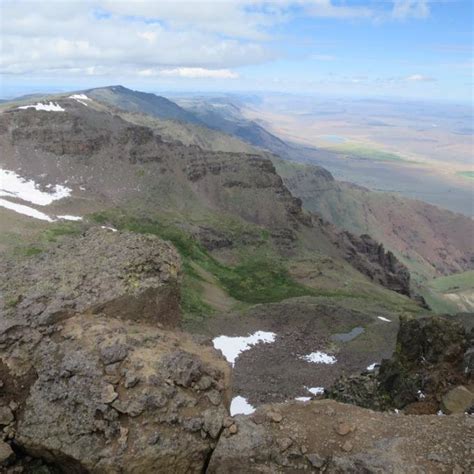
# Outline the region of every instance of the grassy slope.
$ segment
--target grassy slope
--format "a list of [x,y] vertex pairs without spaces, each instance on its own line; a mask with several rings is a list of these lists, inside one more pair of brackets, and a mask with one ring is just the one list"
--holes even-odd
[[327,147],[330,150],[345,154],[350,158],[354,158],[359,159],[375,161],[403,162],[407,162],[409,161],[397,154],[362,145],[347,143],[349,144],[344,144]]
[[457,173],[458,175],[463,177],[466,178],[470,179],[474,179],[474,171],[461,171]]

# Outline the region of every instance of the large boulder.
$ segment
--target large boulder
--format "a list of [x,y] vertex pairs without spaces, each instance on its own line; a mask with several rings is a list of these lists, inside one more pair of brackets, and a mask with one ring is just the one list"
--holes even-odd
[[174,247],[153,235],[143,235],[127,232],[115,232],[109,229],[91,228],[82,235],[66,238],[39,255],[19,261],[13,259],[0,261],[0,272],[2,276],[0,283],[0,323],[2,327],[20,323],[36,325],[48,324],[74,314],[86,311],[109,314],[118,317],[158,323],[171,327],[179,325],[179,281],[180,259]]
[[11,329],[1,338],[2,392],[0,403],[5,414],[0,422],[11,443],[35,458],[41,458],[67,472],[127,473],[150,472],[200,472],[218,437],[225,421],[229,402],[229,370],[226,362],[217,355],[212,347],[199,344],[182,333],[169,332],[150,326],[98,315],[79,315],[47,328]]
[[378,413],[351,405],[342,404],[329,400],[321,400],[304,403],[292,403],[262,406],[252,416],[238,416],[234,430],[224,431],[212,455],[207,472],[211,474],[238,473],[282,473],[286,472],[371,473],[472,472],[474,465],[470,435],[473,431],[474,421],[467,415],[437,416],[404,416],[393,413]]
[[[24,261],[16,268],[4,262],[5,278],[2,284],[5,299],[17,296],[16,304],[5,304],[0,317],[0,427],[3,431],[2,462],[13,472],[27,464],[30,456],[36,466],[52,466],[53,472],[132,473],[155,472],[201,472],[228,417],[230,367],[211,345],[183,333],[163,328],[179,325],[179,259],[173,247],[155,237],[93,229],[81,236],[64,239],[42,255]],[[11,466],[13,456],[8,447],[16,451],[17,465]]]
[[462,413],[466,412],[474,407],[474,393],[467,388],[463,386],[458,386],[451,390],[443,396],[441,406],[443,411],[448,414],[457,413]]

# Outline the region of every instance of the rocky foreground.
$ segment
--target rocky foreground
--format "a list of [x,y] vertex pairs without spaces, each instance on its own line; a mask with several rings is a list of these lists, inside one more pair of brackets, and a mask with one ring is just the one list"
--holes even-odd
[[[474,418],[466,413],[471,405],[472,344],[463,328],[443,320],[402,325],[400,344],[392,366],[398,368],[400,387],[409,379],[409,394],[424,387],[431,403],[447,403],[454,397],[458,403],[453,415],[409,415],[376,411],[330,400],[265,405],[250,416],[230,417],[231,368],[207,340],[179,331],[180,260],[175,250],[161,239],[105,229],[90,229],[84,235],[65,238],[48,250],[19,263],[2,262],[0,333],[0,422],[3,438],[0,444],[1,472],[83,473],[286,472],[473,472]],[[398,404],[401,409],[409,406],[409,397]],[[424,370],[416,369],[422,362],[428,364]],[[455,390],[462,391],[461,404]],[[448,351],[440,350],[444,340]],[[379,387],[379,377],[371,385]],[[383,394],[376,392],[377,401]]]

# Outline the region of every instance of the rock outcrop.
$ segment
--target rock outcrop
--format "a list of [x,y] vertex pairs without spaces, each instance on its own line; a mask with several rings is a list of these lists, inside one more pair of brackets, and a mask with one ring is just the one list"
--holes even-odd
[[[472,349],[464,327],[459,323],[448,318],[436,317],[428,317],[419,319],[401,318],[395,353],[391,359],[383,360],[377,372],[341,378],[328,391],[328,397],[347,403],[353,403],[367,408],[378,409],[404,409],[408,413],[434,413],[443,408],[443,396],[457,387],[456,393],[463,389],[472,394],[472,376],[465,364],[465,357]],[[468,401],[465,391],[462,398],[466,411],[470,409]],[[466,385],[462,389],[458,387]]]
[[[159,326],[179,324],[179,292],[177,286],[180,265],[176,252],[170,245],[154,237],[92,229],[82,236],[65,238],[43,255],[29,259],[16,268],[5,263],[3,284],[7,298],[15,288],[19,291],[17,304],[7,304],[2,313],[0,339],[0,424],[6,444],[0,446],[0,461],[9,472],[31,463],[52,466],[53,472],[131,473],[162,472],[201,472],[228,418],[230,368],[211,346],[178,331],[167,331]],[[8,468],[17,456],[17,464]]]
[[262,406],[252,416],[237,416],[234,432],[225,431],[212,455],[207,472],[212,474],[237,473],[276,473],[293,472],[358,473],[410,473],[471,472],[474,467],[472,452],[473,418],[463,415],[441,416],[405,416],[392,413],[379,413],[328,400],[321,400],[304,403],[295,402],[279,405]]
[[357,269],[372,280],[393,291],[410,296],[410,274],[408,270],[395,256],[392,252],[385,250],[383,245],[376,241],[368,235],[356,236],[348,232],[343,232],[339,234],[340,239],[339,246],[344,249],[346,260]]
[[25,259],[20,262],[14,259],[0,261],[0,271],[3,277],[0,283],[0,327],[22,323],[37,325],[47,324],[86,310],[93,313],[102,313],[116,317],[159,323],[168,327],[176,327],[179,323],[179,257],[174,247],[152,235],[116,232],[110,229],[92,228],[79,237],[63,238],[60,243],[32,258]]

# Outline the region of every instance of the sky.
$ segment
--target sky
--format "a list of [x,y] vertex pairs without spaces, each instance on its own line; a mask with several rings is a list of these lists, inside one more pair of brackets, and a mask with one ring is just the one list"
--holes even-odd
[[32,92],[74,90],[114,84],[150,91],[206,91],[251,92],[262,91],[371,97],[394,97],[473,102],[473,2],[469,0],[278,0],[272,1],[250,0],[126,0],[36,0],[0,0],[0,97],[8,98]]

